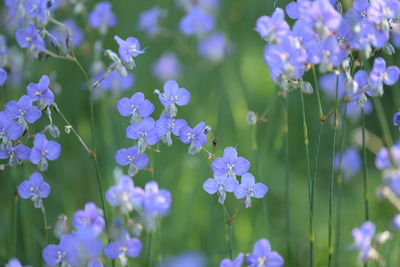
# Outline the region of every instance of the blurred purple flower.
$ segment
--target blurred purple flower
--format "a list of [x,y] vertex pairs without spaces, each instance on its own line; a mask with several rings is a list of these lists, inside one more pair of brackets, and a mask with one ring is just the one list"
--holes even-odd
[[153,64],[152,69],[152,73],[154,76],[162,81],[170,80],[174,80],[178,78],[181,74],[181,72],[182,68],[180,63],[176,57],[174,52],[166,52],[161,55],[161,57]]
[[400,214],[397,214],[393,219],[393,226],[396,230],[400,230]]
[[241,267],[243,263],[243,253],[239,253],[237,257],[234,259],[233,260],[229,259],[225,259],[220,262],[219,267]]
[[18,187],[18,193],[21,198],[26,199],[31,199],[36,209],[37,208],[41,208],[42,206],[42,198],[46,198],[49,196],[50,192],[50,187],[48,183],[47,183],[43,180],[43,176],[38,172],[33,172],[35,173],[32,173],[29,179],[22,182]]
[[67,251],[66,252],[67,249],[73,241],[73,238],[71,234],[66,234],[62,236],[58,245],[51,244],[45,247],[42,251],[42,256],[45,262],[50,266],[55,266],[64,261],[68,258]]
[[24,3],[24,8],[26,12],[26,15],[43,23],[44,22],[46,21],[48,14],[48,1],[44,0],[25,0]]
[[372,222],[368,221],[365,221],[359,228],[355,228],[352,230],[352,234],[354,241],[354,245],[357,250],[359,250],[360,254],[360,260],[365,263],[368,259],[370,253],[371,247],[371,243],[372,239],[375,234],[375,226]]
[[161,18],[165,15],[166,11],[162,9],[161,9],[157,6],[153,6],[151,9],[141,12],[139,16],[138,28],[142,31],[143,31],[152,36],[156,35],[159,31],[159,22]]
[[113,259],[118,259],[121,265],[123,266],[127,264],[127,256],[131,258],[135,258],[139,256],[141,252],[143,246],[140,240],[136,238],[131,238],[127,236],[122,240],[118,240],[110,243],[106,246],[104,248],[104,253],[106,257]]
[[339,152],[335,157],[335,170],[338,171],[339,169],[339,165],[341,162],[341,170],[343,177],[345,181],[348,181],[360,171],[361,167],[361,160],[357,149],[353,147],[346,149],[340,156]]
[[285,21],[285,15],[283,10],[277,7],[271,17],[267,16],[262,16],[257,19],[256,24],[256,30],[260,35],[264,39],[268,42],[273,42],[278,40],[282,37],[288,34],[290,30],[289,24]]
[[114,27],[117,23],[117,19],[115,15],[111,10],[112,6],[110,2],[103,1],[96,4],[95,9],[88,15],[88,19],[89,23],[92,28],[100,29],[101,32],[105,32],[105,30],[109,27]]
[[198,53],[206,59],[217,62],[223,60],[225,56],[232,52],[233,47],[232,46],[226,38],[224,34],[219,32],[215,32],[207,37],[201,40],[201,41],[198,46]]
[[92,231],[95,235],[99,235],[103,231],[105,224],[105,222],[97,207],[94,203],[90,202],[85,204],[84,210],[80,210],[76,211],[73,217],[73,224],[74,226],[77,230]]
[[67,44],[68,42],[72,42],[72,46],[77,47],[81,44],[84,39],[85,36],[83,31],[77,26],[74,20],[70,19],[67,19],[61,22],[68,27],[71,32],[72,37],[71,41],[66,39],[69,38],[68,33],[63,27],[57,27],[53,28],[52,33],[53,36],[63,44]]
[[393,118],[393,122],[394,126],[400,126],[400,112],[398,112],[394,114]]
[[195,6],[189,12],[186,16],[182,18],[179,24],[179,27],[182,33],[186,35],[201,35],[213,29],[215,24],[215,18],[210,14],[204,11],[202,8]]
[[270,243],[267,239],[260,239],[255,243],[253,248],[253,252],[247,256],[246,261],[247,265],[250,267],[257,267],[261,266],[270,267],[278,267],[283,266],[284,262],[283,258],[281,256],[278,252],[274,251],[272,251]]
[[247,173],[242,176],[240,185],[238,185],[234,193],[236,197],[236,198],[241,199],[245,198],[244,200],[244,204],[246,208],[252,207],[251,206],[251,198],[262,198],[266,195],[268,191],[268,187],[265,185],[261,183],[255,183],[255,180],[253,175],[249,173]]
[[2,68],[0,68],[0,86],[4,85],[7,79],[7,72]]
[[124,175],[118,179],[117,184],[109,188],[106,193],[106,198],[108,202],[111,206],[115,206],[119,208],[120,212],[124,214],[130,212],[134,209],[140,208],[143,204],[144,198],[144,192],[140,187],[135,187],[132,179],[128,176]]
[[153,181],[149,181],[151,182],[146,183],[145,187],[144,204],[144,211],[148,214],[152,216],[162,216],[167,214],[170,208],[171,204],[171,195],[169,191],[165,189],[159,189],[157,182]]
[[[135,77],[132,73],[128,73],[127,76],[122,76],[118,71],[114,71],[103,80],[99,86],[99,88],[103,89],[105,91],[113,90],[114,92],[125,91],[131,89],[135,81]],[[94,82],[98,80],[104,73],[104,72],[98,74]]]

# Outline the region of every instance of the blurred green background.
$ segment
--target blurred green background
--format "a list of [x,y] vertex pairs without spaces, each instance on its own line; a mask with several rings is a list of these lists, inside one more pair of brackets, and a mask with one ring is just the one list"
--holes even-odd
[[[230,212],[239,209],[233,224],[233,253],[250,252],[255,241],[261,238],[269,239],[273,248],[285,258],[286,266],[308,266],[308,201],[306,168],[299,91],[292,92],[287,96],[288,117],[289,163],[285,159],[285,106],[283,97],[275,97],[278,91],[271,79],[263,59],[264,42],[253,29],[258,16],[273,14],[273,1],[236,0],[220,1],[216,28],[224,32],[234,45],[234,52],[221,62],[213,63],[203,59],[196,53],[197,45],[195,38],[184,37],[178,30],[178,21],[186,12],[172,0],[159,1],[111,1],[118,18],[118,25],[110,30],[104,38],[104,48],[118,49],[112,37],[116,34],[123,38],[134,36],[140,40],[142,47],[147,47],[146,53],[136,58],[135,83],[131,90],[118,97],[108,93],[100,94],[95,103],[95,123],[97,151],[103,188],[107,189],[114,183],[113,172],[117,165],[113,159],[116,149],[129,146],[132,142],[124,136],[129,119],[120,116],[115,107],[116,101],[123,96],[130,96],[139,90],[156,105],[155,118],[161,113],[162,107],[152,90],[162,88],[163,83],[151,75],[150,67],[164,51],[174,51],[184,67],[178,84],[188,89],[192,95],[189,105],[179,109],[178,116],[187,120],[192,127],[202,120],[212,127],[206,148],[212,152],[212,139],[217,138],[216,157],[220,156],[226,146],[236,146],[238,153],[251,161],[251,171],[257,180],[269,185],[269,192],[264,199],[254,200],[252,208],[246,209],[229,193],[226,204]],[[155,178],[161,187],[171,191],[173,199],[170,215],[164,218],[154,240],[154,255],[158,260],[189,250],[201,251],[207,256],[208,266],[215,266],[228,255],[223,211],[215,196],[208,195],[202,188],[203,182],[213,174],[206,153],[201,152],[193,156],[187,155],[187,146],[175,139],[172,148],[160,143],[160,154],[150,152],[149,156],[157,159]],[[15,187],[37,169],[35,165],[25,164],[15,169],[8,168],[0,172],[0,260],[6,263],[12,255],[13,242],[17,242],[17,256],[25,265],[42,266],[41,251],[43,244],[42,216],[40,210],[35,210],[29,200],[14,201]],[[71,219],[74,211],[83,208],[86,202],[92,201],[100,206],[95,170],[90,159],[75,137],[63,131],[64,122],[53,112],[54,121],[61,131],[62,154],[58,160],[49,163],[49,170],[43,175],[52,188],[51,195],[45,202],[49,224],[53,224],[61,212]],[[56,101],[61,109],[86,142],[91,145],[89,106],[89,96],[83,75],[73,62],[50,58],[38,60],[27,60],[24,65],[22,87],[7,86],[0,89],[0,106],[12,99],[17,100],[25,91],[25,86],[30,82],[37,82],[42,75],[57,72],[56,82],[63,88],[56,96]],[[364,222],[363,189],[361,172],[350,182],[342,186],[341,226],[334,231],[335,241],[340,236],[339,256],[335,260],[335,266],[357,266],[357,252],[346,249],[352,243],[351,230]],[[328,193],[333,126],[326,121],[321,140],[321,148],[316,185],[315,217],[316,233],[316,254],[318,266],[327,265],[327,247]],[[370,214],[379,231],[389,228],[395,210],[387,201],[377,201],[374,195],[376,187],[382,184],[381,175],[374,166],[374,153],[368,150]],[[162,23],[172,34],[172,38],[148,37],[137,29],[138,14],[156,5],[169,11]],[[85,28],[86,36],[81,49],[76,49],[76,56],[88,72],[93,60],[93,42],[101,37],[95,30],[89,28],[82,16],[73,17],[78,25]],[[311,158],[313,159],[319,117],[315,95],[305,96],[309,129]],[[386,90],[382,100],[389,123],[392,115],[400,106],[399,85]],[[396,264],[400,239],[396,237],[379,250],[387,261]],[[270,108],[266,122],[253,127],[246,122],[247,113],[250,109],[261,115],[266,108]],[[379,137],[383,135],[375,112],[367,117],[367,130]],[[353,145],[354,131],[361,125],[347,122],[345,146]],[[153,178],[151,173],[142,170],[134,179],[136,185],[142,186]],[[55,11],[55,18],[62,20],[71,16],[70,9]],[[146,266],[146,251],[137,259],[131,261],[132,266]],[[48,122],[44,116],[30,131],[41,130]],[[335,105],[323,97],[324,112],[330,111]],[[335,182],[334,216],[336,226],[338,189]],[[286,169],[289,173],[288,206],[286,200]],[[397,55],[388,59],[391,65],[400,62]],[[106,203],[108,218],[112,217],[114,210]],[[87,1],[87,7],[90,12],[97,1]],[[18,222],[15,226],[12,218],[17,207]],[[287,225],[287,208],[289,208],[290,222],[289,233]],[[400,132],[391,126],[396,141]],[[19,231],[17,240],[12,239],[16,227]],[[143,234],[141,238],[146,248],[147,235]],[[283,8],[287,2],[278,1],[277,6]],[[305,79],[312,81],[312,76],[307,74]],[[58,242],[51,234],[50,242]]]

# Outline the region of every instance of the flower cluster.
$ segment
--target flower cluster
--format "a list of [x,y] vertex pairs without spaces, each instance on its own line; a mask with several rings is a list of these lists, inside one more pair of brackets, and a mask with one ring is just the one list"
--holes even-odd
[[264,53],[264,59],[270,69],[270,73],[276,83],[285,90],[302,85],[301,79],[307,70],[318,64],[320,73],[329,72],[342,68],[344,72],[346,89],[353,99],[361,103],[367,102],[365,94],[375,96],[383,94],[383,84],[392,85],[398,80],[400,71],[398,67],[394,66],[387,67],[384,59],[380,57],[375,58],[373,67],[369,73],[364,70],[359,70],[352,76],[351,67],[356,62],[352,62],[351,56],[353,52],[361,52],[366,59],[372,56],[376,49],[383,49],[391,54],[394,50],[389,41],[389,35],[392,30],[389,24],[399,15],[400,6],[395,0],[375,0],[370,3],[366,0],[355,0],[353,6],[342,15],[329,0],[319,0],[315,1],[303,0],[287,4],[286,11],[288,16],[296,21],[291,29],[284,17],[285,15],[282,9],[277,8],[271,17],[263,16],[258,19],[256,25],[256,30],[267,43]]
[[[253,252],[247,255],[245,261],[246,266],[251,267],[258,267],[262,266],[269,267],[279,267],[284,265],[284,261],[281,255],[277,251],[272,251],[270,242],[266,239],[260,239],[254,244],[253,248]],[[239,267],[243,265],[244,256],[243,253],[239,253],[237,257],[233,260],[229,259],[225,259],[220,262],[220,267]]]
[[[238,157],[236,149],[233,147],[228,147],[224,149],[223,157],[215,159],[211,164],[211,167],[214,173],[214,178],[210,178],[205,181],[202,188],[209,194],[218,194],[218,202],[222,204],[224,203],[226,196],[226,192],[233,192],[237,199],[244,199],[244,204],[247,209],[251,206],[251,198],[263,198],[268,191],[268,187],[261,183],[255,183],[255,179],[253,175],[248,172],[251,163],[246,159],[242,157]],[[240,185],[236,177],[237,175],[242,176]]]

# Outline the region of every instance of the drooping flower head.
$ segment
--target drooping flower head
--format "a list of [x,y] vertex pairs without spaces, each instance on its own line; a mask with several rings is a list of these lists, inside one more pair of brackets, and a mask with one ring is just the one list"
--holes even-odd
[[37,208],[41,208],[42,206],[42,199],[48,197],[50,193],[50,185],[46,182],[44,180],[42,175],[38,172],[33,172],[35,173],[32,173],[29,179],[22,182],[18,187],[18,193],[21,198],[26,199],[31,199],[36,209]]
[[255,183],[255,180],[253,175],[249,173],[247,173],[242,176],[241,180],[241,184],[237,186],[235,191],[234,193],[237,199],[244,199],[244,204],[246,208],[252,207],[251,206],[251,198],[262,198],[266,195],[268,191],[268,187],[265,185],[261,183]]
[[145,52],[145,51],[140,49],[140,45],[139,40],[133,37],[129,37],[125,40],[124,40],[117,36],[114,36],[114,40],[118,43],[119,47],[118,53],[121,58],[125,63],[130,63],[135,62],[133,58]]
[[247,256],[246,261],[247,265],[250,267],[278,267],[283,266],[284,262],[284,261],[282,257],[278,252],[274,251],[272,251],[270,243],[267,239],[260,239],[255,243],[253,248],[253,252]]
[[248,172],[250,166],[250,162],[246,159],[242,157],[238,157],[236,149],[233,147],[228,147],[224,149],[223,157],[218,158],[211,163],[211,167],[214,172],[215,176],[224,176],[226,175],[234,178],[238,175],[241,176]]

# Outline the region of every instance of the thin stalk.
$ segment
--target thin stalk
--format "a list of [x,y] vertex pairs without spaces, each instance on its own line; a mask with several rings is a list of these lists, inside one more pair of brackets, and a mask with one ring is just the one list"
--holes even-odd
[[362,124],[362,138],[363,158],[363,197],[364,201],[365,219],[367,222],[369,219],[369,215],[368,194],[368,178],[367,157],[366,139],[365,134],[365,116],[364,107],[361,108]]
[[225,224],[228,226],[226,226],[228,234],[227,242],[229,255],[230,259],[233,259],[232,246],[232,226],[230,222],[229,223],[230,216],[228,211],[225,205],[226,204],[222,204],[223,207],[223,211],[224,217],[226,221]]
[[148,240],[148,245],[147,252],[148,260],[147,258],[148,266],[151,267],[152,265],[152,245],[153,233],[151,230],[149,233]]
[[333,201],[334,179],[334,164],[335,160],[336,140],[336,136],[337,128],[339,117],[339,104],[338,91],[339,75],[337,75],[336,86],[336,107],[334,115],[333,128],[334,126],[333,139],[331,159],[331,173],[329,191],[329,197],[328,220],[328,267],[332,266],[332,257],[334,253],[333,240],[333,226],[332,213]]
[[284,98],[284,116],[285,120],[284,133],[284,142],[285,150],[284,148],[285,160],[285,195],[286,217],[286,235],[287,257],[287,262],[290,263],[291,261],[291,244],[290,240],[291,232],[291,227],[290,204],[290,184],[289,161],[289,142],[288,133],[289,129],[288,122],[288,102],[287,98]]
[[92,157],[94,166],[95,167],[96,177],[97,182],[99,190],[100,198],[106,226],[107,231],[108,229],[108,222],[106,212],[104,199],[102,186],[101,182],[99,166],[96,155],[95,129],[94,114],[94,101],[93,94],[92,90],[90,86],[90,82],[89,77],[83,67],[78,60],[74,57],[73,60],[79,68],[85,77],[89,91],[89,98],[90,114],[91,128],[92,150],[94,156]]
[[17,192],[15,192],[14,198],[14,202],[13,221],[13,231],[12,235],[13,249],[12,254],[15,258],[16,257],[17,249],[18,241],[17,243],[18,235],[18,200],[19,198]]
[[46,212],[44,205],[45,204],[42,204],[41,210],[42,212],[44,225],[45,241],[46,246],[48,243],[48,226]]
[[390,129],[386,119],[385,113],[382,104],[381,99],[378,97],[372,97],[375,108],[377,112],[378,117],[381,127],[383,131],[385,142],[386,146],[390,149],[393,145],[393,140],[391,136]]
[[310,257],[310,267],[314,266],[314,258],[315,250],[314,245],[315,239],[314,226],[313,215],[311,212],[311,177],[310,164],[309,145],[308,130],[305,113],[305,108],[303,92],[299,90],[300,94],[302,113],[303,126],[304,140],[306,157],[307,165],[308,189],[309,199],[309,235]]
[[345,143],[346,123],[347,105],[344,106],[344,111],[342,116],[341,125],[341,130],[340,139],[341,137],[340,146],[340,153],[338,167],[338,171],[336,180],[338,193],[337,194],[338,198],[337,199],[337,208],[336,212],[337,212],[336,226],[337,232],[336,230],[335,259],[335,266],[338,266],[339,262],[341,234],[341,218],[342,196],[342,188],[343,184],[342,171],[342,166],[343,154]]

